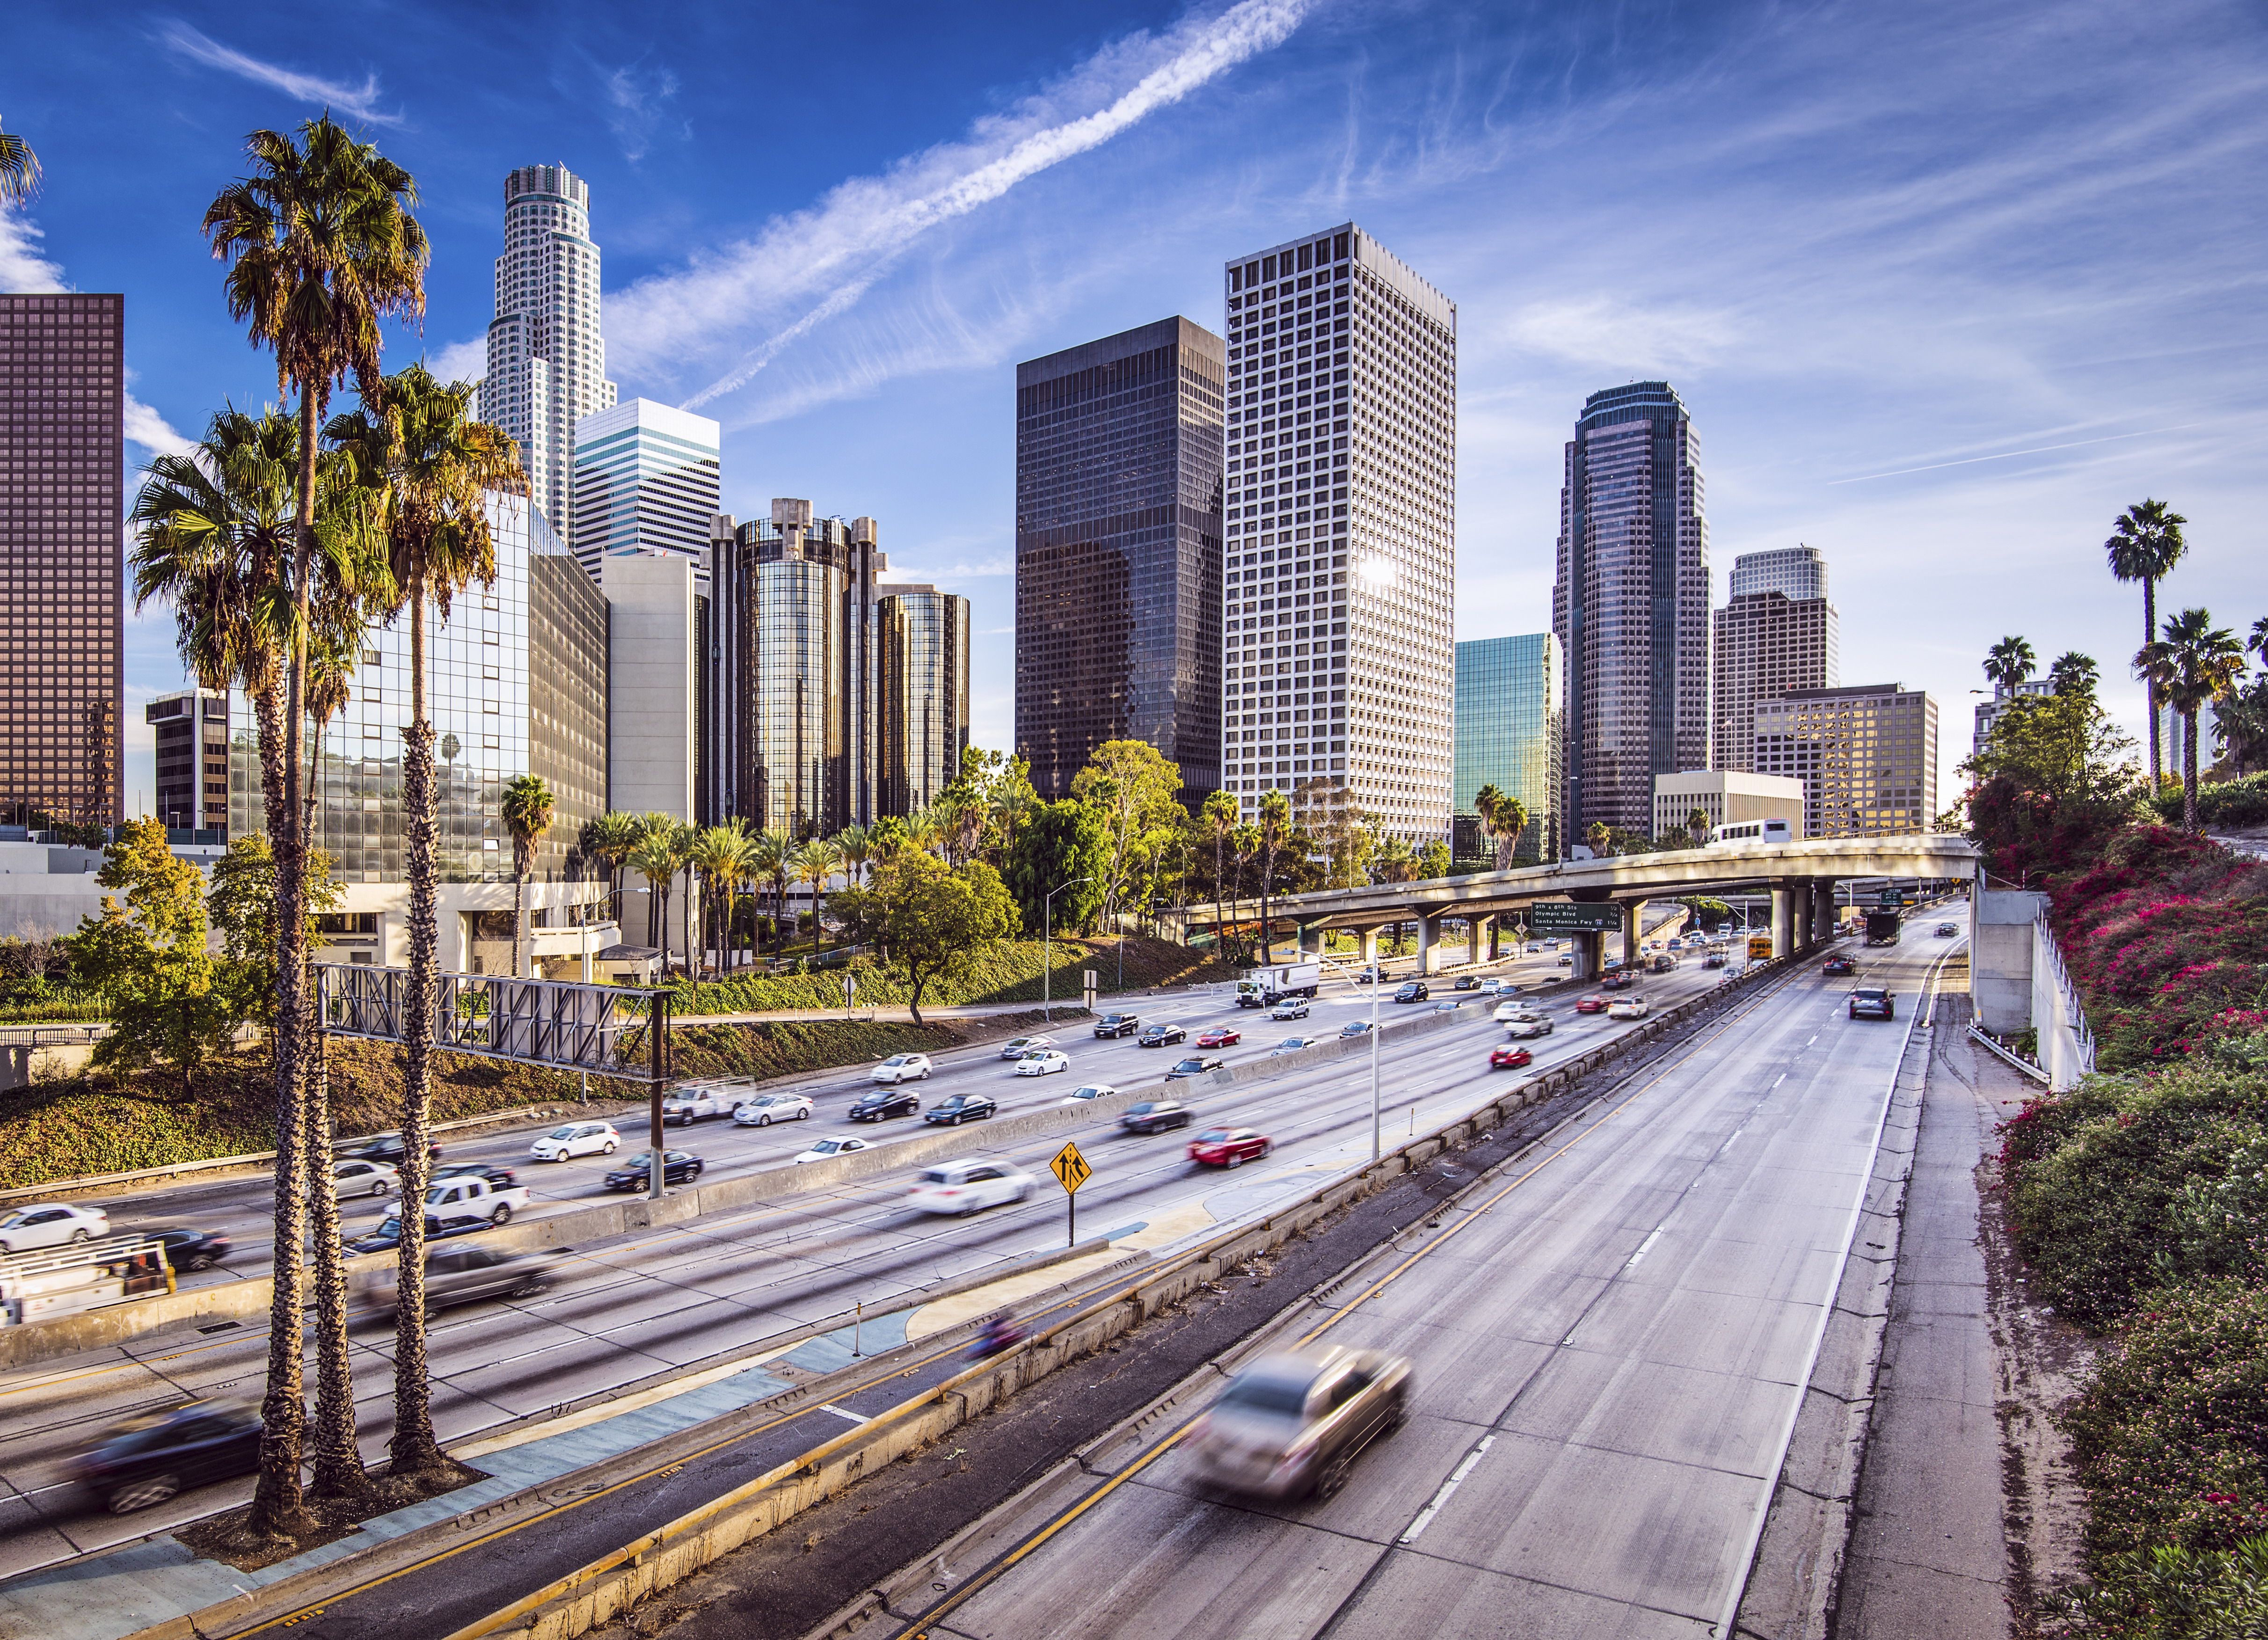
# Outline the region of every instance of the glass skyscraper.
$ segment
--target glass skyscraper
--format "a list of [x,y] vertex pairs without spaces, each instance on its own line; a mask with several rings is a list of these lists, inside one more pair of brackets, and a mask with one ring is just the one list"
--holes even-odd
[[1561,858],[1563,842],[1565,669],[1558,639],[1549,632],[1457,643],[1455,647],[1454,798],[1461,835],[1467,817],[1476,816],[1476,795],[1489,783],[1524,805],[1530,818],[1513,850],[1518,860],[1548,862]]
[[932,803],[957,774],[969,739],[969,600],[918,585],[879,587],[875,612],[877,671],[877,794],[874,812],[879,815],[908,815]]
[[1186,798],[1199,798],[1219,781],[1219,603],[1221,579],[1221,444],[1225,365],[1222,339],[1184,319],[1172,318],[1019,364],[1017,378],[1016,666],[1015,745],[1041,797],[1060,798],[1095,748],[1109,739],[1145,739],[1180,767]]
[[594,579],[604,555],[635,548],[674,551],[706,564],[711,523],[720,504],[720,426],[716,421],[650,401],[637,398],[581,419],[575,430],[571,543],[576,555]]

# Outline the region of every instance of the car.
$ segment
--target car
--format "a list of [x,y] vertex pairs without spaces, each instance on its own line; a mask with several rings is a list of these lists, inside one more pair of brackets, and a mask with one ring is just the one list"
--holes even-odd
[[973,1156],[923,1169],[908,1192],[907,1205],[934,1213],[971,1214],[988,1207],[1026,1199],[1035,1184],[1033,1176],[1005,1162]]
[[1159,1023],[1145,1027],[1136,1038],[1138,1047],[1147,1048],[1182,1043],[1188,1039],[1186,1030],[1180,1026]]
[[964,1092],[952,1095],[924,1113],[924,1122],[939,1125],[957,1125],[968,1121],[990,1119],[997,1112],[997,1104],[990,1097],[980,1093]]
[[1138,1015],[1117,1012],[1103,1015],[1097,1020],[1094,1029],[1094,1035],[1098,1038],[1116,1038],[1135,1033],[1141,1027]]
[[1528,1048],[1506,1046],[1492,1050],[1489,1062],[1490,1069],[1521,1068],[1533,1064],[1533,1054]]
[[998,1057],[1006,1060],[1020,1059],[1025,1054],[1035,1049],[1049,1048],[1056,1046],[1051,1037],[1042,1035],[1028,1035],[1013,1038],[1003,1046]]
[[1432,1005],[1432,1011],[1442,1013],[1454,1013],[1460,1009],[1460,1002],[1454,999],[1445,999]]
[[1220,1026],[1209,1029],[1199,1035],[1197,1045],[1201,1048],[1213,1049],[1241,1044],[1241,1032],[1233,1026]]
[[1263,1158],[1272,1151],[1272,1140],[1251,1129],[1211,1129],[1199,1134],[1189,1143],[1187,1152],[1189,1161],[1199,1166],[1236,1169],[1247,1161]]
[[1666,949],[1672,952],[1683,951],[1685,942],[1682,937],[1673,937],[1667,942]]
[[1617,997],[1609,1004],[1606,1011],[1609,1018],[1614,1019],[1638,1019],[1646,1018],[1649,1011],[1648,1000],[1641,997]]
[[762,1095],[746,1101],[735,1109],[733,1119],[737,1125],[765,1127],[778,1122],[807,1120],[814,1114],[814,1103],[810,1098],[800,1094],[777,1092]]
[[1656,956],[1653,964],[1653,971],[1658,974],[1674,972],[1679,965],[1676,959],[1666,952]]
[[122,1515],[165,1503],[184,1489],[255,1472],[264,1425],[252,1406],[231,1401],[202,1400],[139,1416],[113,1426],[71,1465],[76,1480],[110,1513]]
[[[468,1245],[433,1249],[425,1257],[425,1305],[428,1312],[491,1298],[531,1298],[551,1288],[564,1261],[558,1254],[520,1252],[483,1246]],[[396,1275],[394,1270],[373,1271],[363,1293],[363,1303],[371,1311],[391,1313],[399,1300]]]
[[335,1195],[342,1198],[359,1195],[385,1196],[398,1186],[398,1170],[394,1165],[364,1158],[348,1158],[333,1163],[333,1186]]
[[1705,969],[1720,969],[1727,966],[1728,960],[1724,951],[1712,949],[1705,955],[1703,965]]
[[1172,1099],[1144,1100],[1130,1107],[1121,1116],[1119,1125],[1123,1131],[1147,1135],[1189,1125],[1193,1115],[1185,1105]]
[[[406,1152],[402,1138],[399,1131],[389,1131],[370,1136],[346,1150],[343,1154],[352,1158],[386,1162],[398,1168],[405,1158]],[[429,1137],[427,1147],[429,1159],[437,1158],[442,1154],[442,1145]]]
[[1219,1070],[1224,1067],[1224,1061],[1218,1056],[1197,1055],[1184,1058],[1177,1062],[1167,1073],[1167,1081],[1184,1079]]
[[1533,1011],[1526,1004],[1514,1000],[1507,1000],[1498,1004],[1491,1011],[1491,1018],[1494,1022],[1503,1024],[1528,1015]]
[[1521,1011],[1503,1019],[1508,1037],[1518,1039],[1546,1036],[1552,1033],[1555,1023],[1549,1016],[1531,1011]]
[[14,1254],[54,1247],[85,1243],[111,1234],[106,1210],[70,1203],[44,1203],[18,1209],[0,1217],[0,1254]]
[[932,1075],[933,1066],[926,1055],[909,1053],[895,1055],[875,1065],[870,1075],[870,1081],[879,1085],[894,1085],[908,1080],[926,1080]]
[[1602,990],[1616,991],[1630,989],[1635,982],[1635,973],[1626,969],[1618,969],[1609,971],[1602,974],[1600,981],[1600,986]]
[[1374,964],[1354,971],[1354,981],[1359,984],[1370,984],[1382,982],[1385,977],[1381,969]]
[[[650,1188],[651,1151],[643,1151],[630,1155],[604,1175],[605,1188],[611,1191],[631,1191]],[[693,1182],[705,1170],[702,1158],[693,1153],[674,1150],[665,1150],[663,1178],[664,1186]]]
[[489,1179],[475,1174],[461,1174],[431,1183],[424,1195],[424,1215],[429,1224],[463,1215],[476,1216],[498,1227],[508,1222],[514,1213],[526,1210],[529,1194],[526,1188],[492,1183]]
[[[429,1241],[460,1237],[489,1230],[492,1227],[489,1218],[469,1210],[437,1219],[429,1214],[426,1218],[425,1234]],[[401,1229],[399,1209],[382,1220],[376,1229],[348,1244],[350,1250],[357,1254],[391,1252],[400,1244]]]
[[1459,992],[1483,989],[1483,982],[1479,976],[1472,975],[1460,975],[1454,981],[1453,989]]
[[1889,1020],[1894,1019],[1895,1003],[1893,993],[1881,986],[1853,989],[1848,998],[1848,1018],[1854,1019],[1865,1015]]
[[1119,1091],[1112,1085],[1085,1085],[1072,1091],[1061,1103],[1066,1105],[1075,1105],[1116,1095]]
[[1525,945],[1523,954],[1543,954],[1546,949],[1543,943],[1531,941]]
[[147,1239],[158,1241],[169,1268],[180,1273],[210,1269],[226,1256],[233,1245],[226,1233],[184,1228],[164,1228],[142,1232]]
[[1855,973],[1856,962],[1848,955],[1830,955],[1822,963],[1822,975],[1835,976],[1847,976]]
[[1035,1077],[1066,1071],[1070,1066],[1069,1057],[1059,1050],[1043,1049],[1027,1054],[1014,1065],[1013,1074],[1021,1077]]
[[797,1165],[827,1160],[874,1148],[872,1142],[863,1139],[845,1136],[821,1139],[791,1159]]
[[1422,982],[1410,981],[1405,982],[1396,989],[1392,1000],[1398,1004],[1427,1000],[1430,997],[1430,990]]
[[1521,986],[1511,981],[1494,977],[1484,981],[1480,988],[1483,995],[1506,997],[1516,996],[1521,991]]
[[1353,1038],[1367,1034],[1373,1028],[1371,1022],[1366,1020],[1352,1020],[1343,1025],[1338,1033],[1341,1038]]
[[1955,924],[1950,922],[1938,923],[1933,931],[1935,937],[1944,938],[1956,937],[1959,931]]
[[431,1173],[429,1184],[455,1178],[474,1177],[484,1179],[499,1188],[508,1188],[516,1183],[516,1171],[507,1166],[490,1163],[468,1162],[447,1166]]
[[580,1122],[565,1124],[536,1139],[530,1146],[530,1155],[539,1161],[564,1162],[571,1157],[590,1154],[612,1155],[622,1144],[621,1136],[609,1122]]
[[1574,1010],[1579,1014],[1596,1014],[1605,1012],[1609,1005],[1609,999],[1602,996],[1592,996],[1578,999]]
[[1201,1477],[1226,1489],[1274,1498],[1307,1495],[1327,1500],[1343,1489],[1355,1460],[1370,1443],[1403,1427],[1412,1388],[1411,1364],[1407,1357],[1338,1346],[1263,1356],[1240,1372],[1192,1428],[1192,1452]]
[[1278,1002],[1270,1011],[1270,1018],[1277,1022],[1308,1018],[1312,1007],[1306,998],[1295,997]]
[[1622,958],[1616,957],[1604,959],[1602,966],[1602,972],[1609,974],[1620,969],[1624,966]]
[[1572,967],[1573,964],[1573,957],[1572,953],[1563,952],[1557,957],[1556,966],[1562,967]]
[[663,1105],[664,1122],[682,1127],[710,1116],[728,1116],[754,1092],[754,1083],[745,1078],[728,1082],[693,1083],[680,1085],[666,1095]]
[[1727,983],[1741,980],[1745,977],[1747,971],[1747,965],[1743,963],[1729,963],[1719,983]]
[[853,1122],[873,1122],[895,1117],[918,1114],[922,1107],[919,1095],[894,1087],[887,1091],[876,1091],[864,1095],[848,1108],[846,1114]]
[[1283,1040],[1271,1049],[1270,1056],[1294,1052],[1316,1044],[1323,1039],[1314,1037],[1295,1035]]

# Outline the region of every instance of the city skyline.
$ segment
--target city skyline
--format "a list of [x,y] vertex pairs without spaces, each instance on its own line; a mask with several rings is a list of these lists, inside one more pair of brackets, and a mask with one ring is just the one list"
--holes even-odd
[[[1391,31],[1366,12],[1297,8],[1021,19],[1016,48],[924,31],[873,63],[892,114],[866,130],[769,134],[779,163],[737,167],[755,136],[731,129],[725,40],[660,48],[586,18],[564,26],[559,55],[494,104],[454,90],[497,80],[518,33],[413,6],[392,36],[340,48],[317,23],[278,11],[202,12],[94,55],[59,10],[27,20],[39,83],[0,70],[0,106],[48,163],[45,193],[0,230],[0,266],[85,290],[125,289],[138,321],[129,339],[129,427],[139,459],[220,405],[271,396],[272,376],[227,323],[194,217],[239,164],[243,131],[313,114],[327,94],[418,174],[438,253],[423,343],[438,363],[481,341],[492,312],[498,177],[517,165],[561,163],[589,180],[608,270],[606,342],[624,392],[703,405],[725,423],[725,508],[755,512],[776,488],[865,495],[895,520],[907,571],[975,599],[974,739],[1007,746],[1010,675],[994,637],[1009,625],[1010,469],[998,411],[1014,362],[1167,310],[1219,325],[1209,271],[1236,247],[1353,214],[1459,298],[1468,320],[1461,359],[1459,630],[1472,636],[1541,627],[1557,446],[1572,405],[1604,383],[1658,373],[1676,381],[1708,431],[1715,556],[1813,541],[1836,557],[1848,676],[1902,675],[1956,709],[2012,602],[2037,648],[2096,654],[2110,707],[2139,735],[2132,596],[2099,569],[2108,520],[2143,493],[2170,496],[2191,521],[2192,552],[2165,595],[2236,618],[2263,509],[2238,453],[2263,419],[2257,392],[2220,338],[2257,332],[2257,301],[2238,268],[2258,207],[2216,155],[2257,148],[2262,116],[2227,99],[2264,52],[2258,21],[2229,6],[2185,5],[2151,20],[2147,72],[2133,73],[2137,24],[2107,9],[2069,15],[2050,40],[2014,11],[1985,20],[1945,7],[1796,26],[1740,8],[1607,48],[1601,13],[1475,23],[1423,7]],[[180,684],[161,617],[129,622],[129,806],[151,801],[144,702]],[[1162,209],[1138,244],[1030,276],[1036,246],[1082,232],[1128,192]],[[1960,571],[1988,588],[1911,653],[1882,611],[1920,576]],[[1444,48],[1497,75],[1506,120],[1457,95],[1424,114]],[[2138,229],[2185,245],[2181,276],[2137,281],[2124,247]],[[1615,169],[1560,133],[1606,122],[1627,145],[1681,157]],[[953,202],[870,258],[907,206]],[[947,186],[978,173],[1013,180],[979,198]],[[2020,95],[1971,96],[2024,62]],[[1129,102],[1145,74],[1178,63],[1182,78]],[[99,131],[97,84],[129,106]],[[817,21],[800,49],[845,46]],[[1874,94],[1852,103],[1840,87],[1862,70]],[[1709,85],[1708,99],[1631,94]],[[792,235],[818,247],[785,271]],[[1914,102],[1941,113],[1916,135]]]

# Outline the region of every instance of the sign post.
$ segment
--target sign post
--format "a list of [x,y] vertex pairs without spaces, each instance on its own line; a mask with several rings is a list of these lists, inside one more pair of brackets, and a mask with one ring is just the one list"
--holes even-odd
[[1094,1014],[1096,1007],[1097,984],[1097,973],[1092,967],[1083,970],[1083,1005],[1090,1016]]
[[1076,1246],[1076,1192],[1092,1174],[1092,1170],[1074,1142],[1068,1142],[1049,1163],[1049,1168],[1066,1194],[1069,1238],[1068,1246]]

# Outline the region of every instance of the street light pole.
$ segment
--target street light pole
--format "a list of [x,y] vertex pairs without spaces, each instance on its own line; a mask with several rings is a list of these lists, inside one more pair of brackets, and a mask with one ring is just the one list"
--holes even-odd
[[1054,895],[1071,886],[1093,880],[1091,874],[1071,879],[1048,892],[1043,898],[1043,1021],[1051,1022],[1051,907]]

